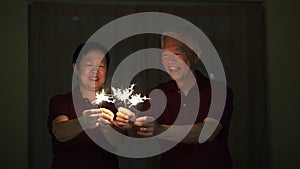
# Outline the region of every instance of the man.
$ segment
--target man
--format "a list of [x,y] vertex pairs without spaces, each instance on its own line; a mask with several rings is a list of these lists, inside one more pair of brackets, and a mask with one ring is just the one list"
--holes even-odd
[[[208,117],[208,113],[210,109],[211,101],[211,81],[194,68],[201,57],[200,50],[195,52],[190,48],[195,48],[197,44],[186,30],[174,29],[163,34],[161,38],[162,49],[164,50],[161,57],[163,65],[171,80],[156,87],[152,90],[158,89],[163,91],[167,98],[166,109],[162,112],[156,112],[151,109],[146,113],[151,115],[156,119],[155,134],[161,134],[173,127],[172,133],[162,137],[162,146],[171,142],[180,142],[175,146],[161,155],[160,169],[180,169],[184,168],[193,169],[205,168],[210,169],[225,169],[232,168],[232,163],[227,144],[229,126],[232,110],[232,91],[227,87],[227,96],[224,111],[216,113],[222,113],[221,119]],[[129,117],[135,115],[122,110],[117,113],[117,119],[122,125],[129,122]],[[205,132],[209,133],[209,138],[203,140],[199,143],[199,137],[201,132]],[[181,134],[182,129],[187,127],[191,128],[183,139],[178,139]],[[225,84],[213,81],[216,91],[223,89]],[[204,125],[212,127],[210,132],[203,131]],[[146,132],[148,128],[144,127],[138,130]],[[149,129],[149,136],[153,136],[152,128]],[[145,107],[149,108],[151,104],[145,104]],[[156,100],[156,98],[151,98],[151,100]],[[195,118],[190,118],[194,115]]]

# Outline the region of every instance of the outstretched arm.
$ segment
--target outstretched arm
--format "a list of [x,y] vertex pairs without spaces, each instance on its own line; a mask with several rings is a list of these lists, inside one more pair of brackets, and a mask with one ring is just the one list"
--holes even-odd
[[[169,134],[161,136],[160,138],[163,139],[171,141],[176,141],[178,140],[180,135],[183,135],[187,128],[191,128],[187,135],[180,141],[183,143],[194,144],[198,144],[199,142],[200,132],[204,132],[205,134],[209,134],[209,135],[208,139],[206,139],[202,142],[207,142],[211,141],[219,134],[222,129],[223,128],[221,124],[215,120],[213,119],[207,118],[203,121],[205,122],[198,123],[191,125],[168,125],[158,124],[156,128],[156,134],[159,134],[165,131],[171,127],[174,129],[170,130],[169,129]],[[204,124],[208,125],[207,126],[204,131]]]
[[111,125],[114,116],[112,112],[106,109],[102,108],[100,109],[91,109],[83,111],[81,117],[74,119],[70,119],[65,115],[60,115],[55,118],[52,122],[52,132],[56,139],[61,142],[65,142],[70,140],[74,138],[79,135],[79,134],[85,130],[89,129],[93,129],[97,127],[101,124],[107,125]]

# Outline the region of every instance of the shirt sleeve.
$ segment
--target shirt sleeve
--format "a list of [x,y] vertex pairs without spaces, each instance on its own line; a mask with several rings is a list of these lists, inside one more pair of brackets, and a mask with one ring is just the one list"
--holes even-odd
[[70,118],[68,112],[68,104],[67,100],[64,95],[58,95],[52,98],[51,98],[49,106],[49,112],[47,126],[50,133],[51,133],[52,127],[52,123],[55,118],[61,115],[65,115]]
[[[233,93],[231,89],[224,84],[222,83],[216,82],[215,85],[214,91],[217,95],[215,97],[214,95],[214,106],[210,105],[209,112],[210,110],[210,112],[207,117],[210,118],[216,119],[217,120],[222,124],[223,128],[227,131],[229,130],[230,121],[233,109]],[[226,97],[225,104],[223,98],[219,96],[218,95],[218,93],[223,93],[223,90],[226,90],[226,94],[225,99]]]
[[232,90],[228,87],[227,88],[227,92],[225,105],[222,117],[220,123],[221,121],[222,126],[228,131],[229,130],[230,122],[231,117],[233,109],[233,94]]

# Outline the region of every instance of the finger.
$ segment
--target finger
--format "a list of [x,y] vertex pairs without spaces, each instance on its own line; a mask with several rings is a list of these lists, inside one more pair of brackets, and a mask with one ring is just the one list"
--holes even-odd
[[147,116],[144,116],[137,118],[136,121],[143,122],[151,122],[155,120],[153,117]]
[[89,109],[89,110],[92,114],[101,113],[101,110],[99,109]]
[[125,120],[128,120],[129,118],[129,116],[121,112],[117,112],[116,116],[117,114],[117,119],[118,117],[123,119]]
[[128,117],[132,117],[136,115],[128,109],[127,109],[123,107],[119,107],[118,110],[118,112],[120,112],[124,114],[130,116]]
[[155,123],[153,122],[149,122],[151,123],[145,122],[135,121],[134,124],[135,126],[142,127],[154,127],[155,125]]
[[99,114],[90,114],[90,115],[86,117],[88,118],[93,118],[97,119],[101,117],[103,115]]
[[154,135],[154,132],[145,133],[140,131],[138,131],[137,134],[141,136],[148,137],[150,137]]
[[125,126],[127,124],[122,122],[117,122],[116,124],[121,127]]
[[107,115],[109,114],[101,113],[101,117],[104,119],[111,121],[113,121],[113,116]]
[[98,109],[90,109],[88,110],[84,110],[82,113],[83,116],[88,116],[92,114],[99,114],[102,112]]
[[128,118],[127,120],[123,118],[117,117],[116,116],[116,120],[119,122],[128,123],[129,122]]
[[144,127],[140,127],[140,131],[146,133],[153,132],[154,131],[154,127],[150,127],[148,128]]
[[113,118],[114,117],[114,113],[109,110],[105,108],[100,108],[101,112]]
[[103,123],[107,125],[110,125],[112,123],[110,121],[102,118],[98,121],[101,123]]

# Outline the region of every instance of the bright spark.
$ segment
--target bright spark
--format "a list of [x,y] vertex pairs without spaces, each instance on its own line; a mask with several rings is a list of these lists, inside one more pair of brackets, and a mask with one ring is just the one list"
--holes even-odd
[[141,96],[140,92],[139,94],[132,95],[130,99],[129,100],[130,104],[131,103],[129,107],[130,108],[132,106],[134,106],[145,101],[145,100],[149,100],[150,98],[145,97],[147,96],[141,97]]
[[113,87],[112,88],[114,95],[114,97],[123,102],[124,102],[126,108],[126,105],[129,105],[129,108],[145,101],[151,99],[146,97],[147,96],[141,97],[141,94],[138,94],[132,95],[134,91],[133,87],[134,89],[135,84],[133,84],[129,86],[131,87],[121,90],[123,89],[117,89]]
[[114,103],[115,101],[113,98],[113,96],[110,96],[105,93],[104,89],[102,89],[101,93],[96,93],[96,99],[91,103],[94,104],[102,104],[103,101],[105,101],[109,103]]

